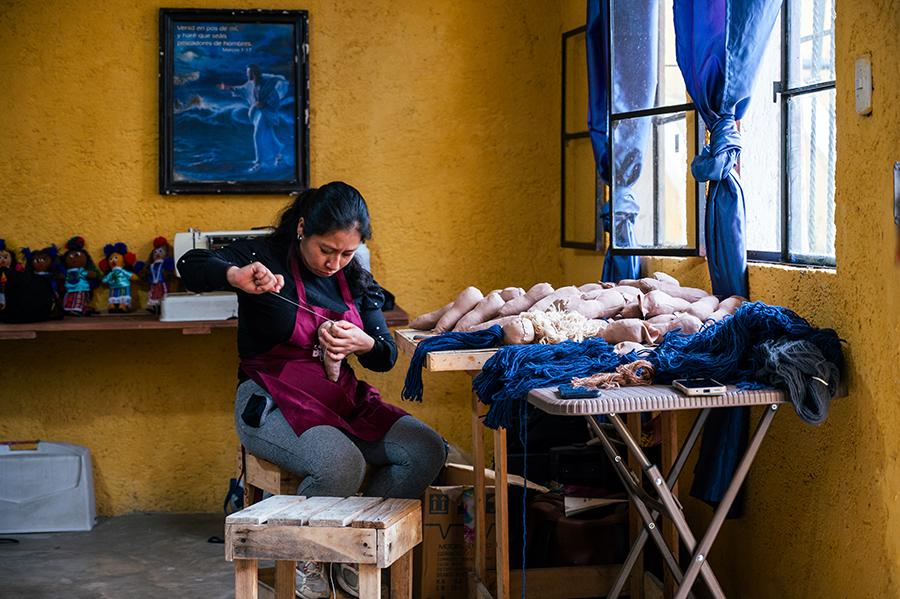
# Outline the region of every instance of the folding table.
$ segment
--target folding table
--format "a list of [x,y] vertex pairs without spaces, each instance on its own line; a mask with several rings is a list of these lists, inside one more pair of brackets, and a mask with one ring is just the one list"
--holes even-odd
[[[633,540],[633,545],[608,595],[608,599],[617,599],[648,538],[652,539],[679,586],[674,599],[686,599],[699,575],[716,599],[724,599],[724,594],[706,558],[713,543],[761,445],[763,439],[780,405],[788,401],[786,393],[779,390],[741,390],[729,385],[725,394],[718,396],[686,396],[668,386],[655,385],[603,390],[598,398],[566,400],[560,398],[555,387],[531,390],[526,399],[544,412],[559,415],[584,416],[612,463],[643,523],[643,527]],[[723,498],[706,530],[698,540],[686,522],[682,507],[672,490],[713,407],[766,406],[763,414],[734,473]],[[699,410],[699,413],[666,478],[647,458],[633,434],[621,419],[619,414],[658,411]],[[666,543],[657,523],[658,515],[663,515],[673,523],[691,557],[690,563],[685,571],[681,571],[677,558],[679,548]],[[631,469],[596,419],[597,415],[606,415],[646,478],[646,486],[640,472]]]

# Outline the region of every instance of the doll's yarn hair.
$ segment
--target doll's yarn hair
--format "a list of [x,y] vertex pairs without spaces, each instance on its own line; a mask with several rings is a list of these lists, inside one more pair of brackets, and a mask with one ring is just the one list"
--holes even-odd
[[153,239],[153,248],[150,252],[147,262],[148,265],[154,262],[154,252],[161,247],[165,247],[166,254],[165,258],[169,258],[173,256],[174,250],[165,237],[160,236]]
[[84,249],[86,244],[86,243],[83,237],[77,236],[69,239],[65,244],[66,252],[60,255],[59,260],[62,266],[68,268],[65,262],[67,254],[74,251],[81,251],[87,257],[87,266],[91,267],[95,266],[93,260],[88,251]]
[[17,248],[15,244],[11,242],[7,242],[7,239],[0,238],[0,251],[5,251],[9,252],[11,260],[10,266],[15,269],[18,264],[16,252]]
[[22,248],[22,252],[26,259],[26,272],[34,272],[33,262],[34,256],[41,255],[45,255],[49,257],[52,263],[56,263],[59,255],[59,250],[55,244],[51,244],[50,246],[37,250],[32,251],[27,247]]
[[109,262],[110,256],[115,253],[120,254],[123,258],[124,264],[121,266],[127,270],[131,270],[136,261],[136,256],[132,253],[129,252],[126,244],[122,242],[117,242],[117,243],[104,246],[104,252],[105,258],[101,261],[100,266],[101,270],[105,272],[110,271]]

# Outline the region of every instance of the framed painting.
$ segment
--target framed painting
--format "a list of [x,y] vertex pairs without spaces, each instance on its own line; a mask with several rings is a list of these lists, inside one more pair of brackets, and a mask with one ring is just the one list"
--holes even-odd
[[296,193],[309,186],[308,13],[304,11],[189,9],[160,9],[160,194],[235,194]]

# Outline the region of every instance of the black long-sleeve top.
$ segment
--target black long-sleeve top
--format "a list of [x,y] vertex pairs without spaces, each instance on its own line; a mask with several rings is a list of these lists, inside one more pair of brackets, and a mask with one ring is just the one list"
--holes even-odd
[[[238,350],[240,357],[250,357],[265,353],[292,336],[298,307],[270,294],[248,294],[229,285],[225,274],[231,266],[243,267],[257,260],[272,272],[284,276],[285,283],[279,294],[296,303],[300,303],[294,278],[288,265],[288,248],[274,248],[261,238],[237,241],[222,249],[212,250],[195,249],[188,252],[180,259],[177,266],[186,288],[195,293],[219,290],[236,291],[239,303]],[[397,349],[381,310],[384,303],[384,296],[378,284],[374,284],[360,296],[353,295],[353,300],[362,318],[363,328],[376,342],[372,350],[358,357],[360,364],[367,369],[381,372],[390,370],[396,361]],[[320,277],[308,271],[298,257],[298,265],[308,304],[342,313],[348,310],[343,301],[337,276]],[[244,372],[239,372],[239,379],[246,379]]]

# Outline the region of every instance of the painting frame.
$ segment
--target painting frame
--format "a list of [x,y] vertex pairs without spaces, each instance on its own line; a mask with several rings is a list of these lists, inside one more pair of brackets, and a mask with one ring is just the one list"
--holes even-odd
[[309,115],[308,10],[166,9],[159,9],[159,194],[164,195],[193,194],[295,194],[309,187]]

